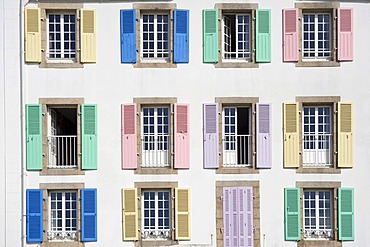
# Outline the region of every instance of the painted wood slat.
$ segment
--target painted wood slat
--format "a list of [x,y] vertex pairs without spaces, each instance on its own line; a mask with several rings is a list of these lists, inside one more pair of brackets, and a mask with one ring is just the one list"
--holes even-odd
[[127,189],[123,189],[121,190],[122,200],[122,236],[124,241],[134,241],[138,240],[138,216],[137,193],[137,189],[135,188],[131,188]]
[[352,168],[354,163],[354,151],[353,128],[353,103],[345,102],[339,102],[338,105],[338,167],[343,168]]
[[27,170],[42,170],[43,163],[42,144],[42,104],[27,104],[26,107],[26,154]]
[[353,48],[354,44],[353,37],[353,9],[351,8],[339,8],[338,11],[338,20],[337,18],[338,28],[337,32],[338,34],[338,60],[341,61],[352,61],[353,59]]
[[299,47],[298,42],[298,9],[283,9],[283,61],[286,62],[297,62],[298,60]]
[[257,144],[257,168],[272,168],[272,142],[271,138],[272,134],[271,132],[272,128],[271,117],[271,104],[261,103],[257,103],[257,112],[256,110],[257,116]]
[[175,163],[174,168],[181,168],[188,169],[190,166],[190,154],[189,150],[190,146],[190,142],[189,138],[190,134],[189,122],[190,124],[189,113],[189,104],[180,104],[178,103],[174,105],[175,111]]
[[271,10],[269,9],[257,9],[256,14],[256,62],[271,62]]
[[25,32],[25,62],[41,62],[41,28],[40,9],[38,8],[25,8],[25,15],[24,19],[25,25],[24,24]]
[[84,242],[96,242],[97,240],[97,189],[93,188],[85,188],[81,189],[81,241]]
[[29,243],[35,242],[39,243],[43,242],[43,191],[40,189],[27,189],[26,192],[26,241]]
[[97,104],[82,104],[81,109],[82,116],[81,114],[82,124],[82,169],[89,170],[96,170],[97,168],[98,159],[97,155],[98,151],[97,144]]
[[206,63],[217,63],[218,59],[218,18],[217,9],[204,9],[203,12],[203,62]]
[[122,156],[122,169],[137,169],[137,130],[136,124],[137,126],[136,117],[136,104],[121,104],[121,144],[122,148],[121,152]]
[[218,114],[218,104],[210,103],[212,104],[203,104],[203,160],[204,168],[219,168],[219,145]]
[[229,187],[223,187],[223,241],[225,247],[231,247],[232,245],[231,233],[232,227],[232,217],[230,205],[231,201],[231,188]]
[[299,122],[298,107],[298,103],[295,102],[291,103],[283,103],[284,115],[284,167],[289,168],[298,168],[300,160],[299,147]]
[[191,223],[190,221],[191,217],[190,212],[191,214],[190,203],[190,189],[188,188],[175,188],[175,214],[176,218],[175,225],[175,236],[176,240],[190,240],[191,236]]
[[352,188],[338,188],[338,236],[339,240],[348,241],[353,241],[354,239],[354,189]]
[[300,189],[298,188],[286,188],[284,189],[285,213],[285,221],[284,219],[285,227],[285,240],[292,240],[297,241],[301,239],[301,234],[300,229],[301,231],[300,214]]
[[174,62],[177,63],[188,63],[189,61],[189,10],[175,9],[174,12]]
[[120,24],[121,46],[121,63],[136,63],[136,49],[137,51],[136,44],[136,13],[135,9],[122,9],[124,10],[120,10]]
[[96,61],[96,16],[95,12],[97,12],[93,9],[82,9],[81,12],[81,45],[80,43],[81,49],[81,59],[80,59],[82,63],[95,63]]

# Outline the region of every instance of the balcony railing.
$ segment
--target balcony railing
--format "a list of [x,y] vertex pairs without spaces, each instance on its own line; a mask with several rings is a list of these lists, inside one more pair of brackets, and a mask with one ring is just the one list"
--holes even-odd
[[305,229],[304,232],[304,238],[307,239],[332,239],[334,233],[332,229],[321,229],[317,230],[313,229]]
[[172,234],[170,229],[152,230],[148,230],[144,229],[141,234],[143,239],[170,239]]
[[165,167],[169,166],[169,149],[170,145],[169,138],[169,134],[165,135],[146,135],[142,136],[142,167]]
[[224,135],[223,138],[223,167],[246,167],[252,165],[252,135]]
[[77,167],[77,136],[48,136],[49,157],[49,161],[48,168],[73,168]]
[[63,241],[76,241],[77,239],[77,231],[49,231],[48,230],[47,235],[48,240]]
[[303,134],[303,164],[306,166],[328,166],[332,165],[332,134]]

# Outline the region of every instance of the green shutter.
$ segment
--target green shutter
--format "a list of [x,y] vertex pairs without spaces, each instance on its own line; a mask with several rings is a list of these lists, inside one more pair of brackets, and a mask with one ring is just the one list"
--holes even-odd
[[348,240],[354,240],[354,189],[352,188],[338,188],[338,210],[339,240],[345,241]]
[[285,188],[284,190],[285,208],[285,220],[284,218],[285,226],[285,240],[292,240],[297,241],[301,239],[301,235],[300,214],[300,189],[298,188]]
[[42,152],[42,104],[27,104],[26,107],[26,152],[27,166],[27,170],[42,170],[42,161],[43,157]]
[[269,9],[257,9],[256,14],[256,62],[271,62],[271,10]]
[[218,59],[218,18],[217,9],[207,9],[203,10],[203,62],[206,63],[217,63]]
[[97,169],[97,105],[87,104],[83,104],[82,107],[82,165],[82,169],[86,169],[95,170]]

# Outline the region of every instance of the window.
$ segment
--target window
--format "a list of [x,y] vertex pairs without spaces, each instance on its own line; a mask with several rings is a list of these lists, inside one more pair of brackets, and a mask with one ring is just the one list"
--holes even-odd
[[341,61],[353,61],[353,16],[351,8],[340,8],[340,2],[320,3],[308,3],[300,2],[295,4],[295,9],[283,9],[283,50],[284,48],[283,57],[285,62],[296,62],[296,66],[339,66]]
[[[176,9],[176,4],[172,3],[153,4],[141,3],[134,3],[134,9],[125,9],[120,11],[121,25],[121,63],[134,63],[136,67],[150,67],[154,68],[159,67],[176,67],[177,63],[189,63],[189,10]],[[137,29],[140,31],[136,34]],[[138,23],[135,19],[139,19]]]
[[[258,67],[257,62],[271,62],[270,10],[266,9],[257,9],[259,4],[249,3],[217,3],[214,9],[209,9],[203,10],[203,62],[208,63],[217,63],[216,67]],[[218,15],[221,19],[220,28],[218,26]],[[220,49],[221,53],[218,52]]]
[[[216,98],[216,104],[208,103],[203,105],[203,130],[204,168],[217,168],[217,173],[253,173],[258,172],[255,168],[271,168],[271,146],[271,105],[264,103],[258,103],[258,98],[247,97],[243,98],[233,97],[221,98]],[[218,109],[223,109],[219,112],[218,113]],[[223,141],[219,142],[220,138]]]

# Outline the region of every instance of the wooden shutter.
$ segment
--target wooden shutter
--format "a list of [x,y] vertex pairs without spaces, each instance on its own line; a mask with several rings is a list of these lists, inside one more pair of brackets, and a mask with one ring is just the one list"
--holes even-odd
[[269,9],[257,9],[256,14],[256,62],[271,62],[271,10]]
[[122,196],[122,232],[123,240],[126,241],[133,241],[138,240],[138,214],[137,195],[137,191],[136,187],[131,189],[123,189],[121,190]]
[[206,63],[217,63],[218,59],[218,18],[217,9],[207,9],[203,10],[203,62]]
[[338,60],[341,61],[352,61],[353,59],[353,12],[352,8],[339,8],[338,11],[338,21],[337,19],[338,29],[337,31],[338,35]]
[[240,204],[239,213],[239,246],[242,247],[253,247],[254,245],[253,219],[253,188],[251,187],[241,187],[243,188],[239,188],[239,206]]
[[338,167],[345,168],[352,168],[353,166],[354,155],[353,154],[353,104],[349,103],[339,102],[338,105],[338,163]]
[[219,140],[218,133],[219,135],[218,126],[218,104],[203,104],[203,156],[204,168],[219,168]]
[[231,236],[232,228],[232,216],[230,204],[231,204],[231,188],[229,187],[224,187],[223,190],[223,232],[224,246],[227,247],[231,247],[232,245],[232,240]]
[[120,10],[120,22],[121,48],[121,63],[136,63],[136,13],[135,9],[127,9],[123,10]]
[[300,160],[299,149],[299,126],[298,103],[295,102],[291,103],[284,103],[283,107],[284,109],[284,148],[284,167],[291,168],[298,168]]
[[27,170],[42,170],[43,157],[42,152],[42,104],[27,104],[26,107],[26,150]]
[[283,61],[288,62],[294,62],[298,61],[298,51],[299,47],[298,42],[298,9],[283,9]]
[[88,62],[95,63],[96,61],[96,27],[95,10],[89,9],[82,9],[81,12],[81,62],[84,63],[90,63]]
[[189,129],[190,131],[189,124],[189,104],[174,104],[175,112],[175,168],[190,168],[190,157],[189,147],[190,143],[189,136],[190,136]]
[[272,127],[271,120],[271,104],[259,103],[258,102],[256,110],[257,116],[256,115],[257,121],[257,130],[256,128],[257,136],[257,168],[272,168],[272,151],[271,128]]
[[174,62],[177,63],[188,63],[189,61],[189,10],[174,9]]
[[121,133],[122,151],[121,149],[122,157],[122,169],[137,169],[137,147],[136,114],[136,104],[121,104]]
[[43,240],[43,191],[40,189],[27,189],[26,192],[26,239],[28,243],[34,242],[41,243]]
[[97,105],[91,104],[84,104],[81,106],[82,114],[82,169],[91,170],[97,170]]
[[339,240],[344,240],[342,241],[349,240],[354,240],[354,189],[352,188],[338,188],[338,210]]
[[190,240],[191,236],[190,219],[190,189],[188,188],[175,188],[175,218],[176,216],[175,223],[175,239],[178,240]]
[[81,241],[84,242],[96,242],[97,240],[97,189],[93,188],[82,188],[81,191]]
[[285,220],[284,218],[285,226],[285,240],[293,240],[297,241],[301,239],[301,234],[300,229],[301,231],[300,218],[300,189],[298,188],[285,188],[284,190],[285,206]]
[[25,30],[25,61],[28,62],[41,62],[41,34],[40,13],[40,9],[38,8],[25,8],[25,20],[24,18],[25,24],[24,28]]

